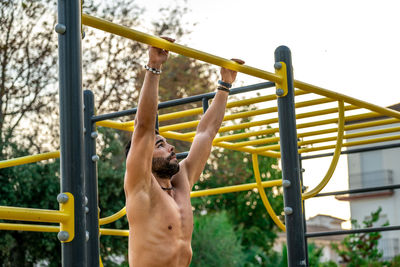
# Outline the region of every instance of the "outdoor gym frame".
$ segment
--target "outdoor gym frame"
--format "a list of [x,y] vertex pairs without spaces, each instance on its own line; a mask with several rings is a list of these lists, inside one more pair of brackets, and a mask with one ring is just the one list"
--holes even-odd
[[[344,134],[344,131],[400,123],[400,112],[378,106],[315,86],[294,80],[292,71],[291,52],[286,46],[279,47],[275,52],[275,74],[243,65],[180,45],[81,13],[81,3],[77,0],[58,0],[58,23],[55,29],[59,36],[60,143],[62,150],[48,153],[0,162],[0,168],[13,166],[51,158],[61,157],[61,192],[57,199],[60,204],[60,211],[55,211],[10,207],[0,207],[0,219],[48,222],[60,223],[60,227],[47,225],[10,224],[0,223],[0,230],[15,230],[57,232],[62,245],[62,266],[98,266],[102,264],[99,255],[99,234],[104,234],[127,236],[129,231],[123,230],[104,229],[99,226],[120,219],[125,213],[125,207],[110,217],[99,219],[97,184],[97,168],[96,163],[99,159],[96,153],[97,126],[109,127],[124,130],[133,130],[133,122],[122,123],[108,120],[117,117],[135,114],[136,108],[111,114],[95,115],[94,97],[91,91],[82,91],[81,23],[114,34],[171,51],[186,56],[267,80],[268,82],[232,89],[230,94],[242,93],[276,86],[276,94],[229,102],[227,108],[277,100],[277,107],[272,107],[226,115],[224,121],[278,112],[278,118],[272,118],[221,127],[220,132],[224,132],[279,123],[279,127],[222,136],[215,138],[213,144],[218,147],[236,150],[252,154],[253,166],[256,183],[238,185],[192,192],[191,197],[257,189],[268,212],[280,229],[286,230],[289,266],[307,266],[307,237],[368,231],[399,230],[400,226],[345,231],[318,233],[306,233],[302,201],[310,197],[321,196],[320,192],[332,176],[343,147],[357,146],[365,144],[400,140],[400,135],[370,138],[374,135],[399,132],[399,127],[394,127],[383,130],[368,130],[361,133]],[[314,189],[302,194],[301,161],[308,156],[299,157],[302,153],[334,149],[333,160],[323,181]],[[208,100],[214,98],[215,92],[181,99],[160,103],[158,109],[201,101],[202,107],[158,116],[160,122],[204,113],[208,106]],[[262,181],[258,167],[258,155],[281,158],[283,180]],[[160,133],[165,137],[190,142],[194,139],[195,132],[176,132],[179,130],[197,127],[198,120],[159,127]],[[285,226],[279,219],[269,204],[263,188],[283,185]],[[337,101],[337,107],[296,114],[295,108],[308,107]],[[333,118],[297,124],[296,120],[324,115],[338,112],[338,118]],[[400,185],[392,185],[387,187],[342,191],[331,194],[364,192],[373,190],[398,189]],[[382,115],[390,118],[372,122],[363,122],[345,126],[345,122],[368,118],[375,118]],[[295,103],[295,97],[312,93],[323,97],[321,98]],[[326,125],[339,124],[333,128],[297,133],[297,130]],[[317,139],[297,141],[300,138],[321,135],[337,132],[338,137],[326,137]],[[372,112],[346,116],[345,112],[360,109],[361,107]],[[343,143],[343,139],[366,137],[367,139]],[[252,137],[278,133],[280,137],[267,137],[256,139]],[[332,141],[336,144],[311,147],[313,145]],[[390,144],[380,148],[395,147],[399,144]],[[354,153],[360,153],[362,149],[355,149]],[[308,157],[327,156],[324,154]],[[180,158],[185,157],[185,153],[181,153]],[[351,153],[350,149],[343,153]]]

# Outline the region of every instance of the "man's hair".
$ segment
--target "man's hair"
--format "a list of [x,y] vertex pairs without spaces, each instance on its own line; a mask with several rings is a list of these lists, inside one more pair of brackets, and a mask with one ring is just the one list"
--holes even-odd
[[[131,140],[128,140],[130,141],[126,144],[125,149],[125,156],[127,157],[131,147]],[[159,135],[159,133],[158,129],[155,129],[155,134],[158,135]]]

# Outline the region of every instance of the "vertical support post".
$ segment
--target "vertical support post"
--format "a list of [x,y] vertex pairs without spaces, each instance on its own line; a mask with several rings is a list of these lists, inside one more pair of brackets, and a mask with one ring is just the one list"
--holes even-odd
[[[278,97],[278,110],[279,124],[282,170],[283,180],[289,180],[288,186],[283,188],[284,198],[284,204],[286,231],[288,254],[288,267],[299,266],[306,266],[305,246],[305,241],[302,216],[300,173],[298,152],[297,145],[297,140],[296,121],[294,99],[294,85],[291,55],[290,49],[284,46],[280,46],[275,51],[275,62],[282,62],[286,63],[288,92],[286,96]],[[279,63],[274,66],[279,69]],[[279,91],[280,88],[277,88],[277,94]]]
[[[305,213],[305,202],[302,198],[302,210],[303,228],[303,232],[306,233],[307,231],[307,225]],[[302,161],[301,157],[299,157],[300,178],[301,184],[301,192],[303,195],[304,191],[303,172]],[[306,262],[306,266],[309,266],[309,262],[308,247],[308,240],[306,236],[305,237],[304,239],[305,243],[305,248]],[[298,148],[300,148],[299,146]]]
[[96,154],[96,139],[98,135],[95,125],[92,121],[92,117],[94,116],[94,96],[91,90],[84,90],[84,104],[85,108],[84,113],[84,125],[86,130],[84,134],[85,154],[85,187],[87,199],[86,222],[86,227],[89,238],[87,245],[87,255],[91,255],[87,259],[87,266],[99,266],[99,252],[100,248],[99,233],[98,199],[98,190],[97,167],[98,156]]
[[86,266],[86,232],[84,182],[84,177],[83,136],[82,74],[81,43],[81,4],[80,0],[58,0],[58,23],[55,28],[56,31],[59,35],[58,43],[59,47],[59,90],[60,112],[61,178],[61,192],[69,192],[74,196],[75,202],[75,238],[70,242],[62,242],[62,266]]

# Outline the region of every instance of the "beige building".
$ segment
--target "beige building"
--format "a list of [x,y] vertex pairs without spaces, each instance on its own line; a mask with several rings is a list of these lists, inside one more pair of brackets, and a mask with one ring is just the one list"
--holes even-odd
[[[349,185],[349,189],[355,189],[395,185],[400,185],[400,147],[392,147],[394,148],[383,149],[350,154],[347,157],[348,161]],[[357,220],[360,225],[372,212],[376,211],[379,207],[382,208],[380,219],[375,226],[377,227],[382,225],[387,221],[393,226],[400,225],[400,190],[387,189],[373,192],[354,194],[335,198],[351,202],[350,203],[351,218]],[[400,231],[389,231],[387,232],[381,232],[382,236],[378,246],[383,252],[383,259],[389,259],[400,254]],[[389,125],[377,126],[367,128],[348,131],[347,133],[356,133],[367,130],[377,130],[399,126],[400,128],[400,123],[394,123]],[[354,147],[351,149],[362,148],[369,148],[374,146],[393,145],[399,144],[399,139],[382,143],[371,144]],[[389,119],[386,117],[378,117],[355,121],[350,123],[358,123]],[[400,103],[389,107],[396,110],[400,111]],[[379,135],[375,137],[391,136],[393,133],[388,133]],[[362,140],[362,138],[353,138],[346,141],[353,141]]]

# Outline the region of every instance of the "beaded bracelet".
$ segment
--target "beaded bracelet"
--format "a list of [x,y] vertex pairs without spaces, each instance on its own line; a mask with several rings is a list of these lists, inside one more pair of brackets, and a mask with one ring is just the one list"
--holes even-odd
[[229,89],[233,86],[232,85],[231,83],[223,82],[222,80],[218,80],[218,84],[223,86]]
[[222,86],[218,86],[217,89],[218,90],[224,91],[229,93],[231,91],[227,88]]
[[160,75],[162,73],[161,69],[152,68],[147,65],[144,65],[144,68],[149,71],[153,73],[153,74]]

